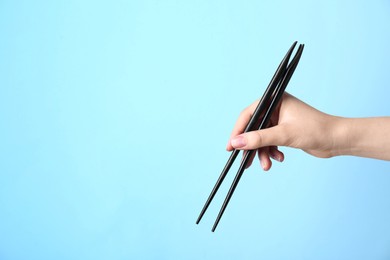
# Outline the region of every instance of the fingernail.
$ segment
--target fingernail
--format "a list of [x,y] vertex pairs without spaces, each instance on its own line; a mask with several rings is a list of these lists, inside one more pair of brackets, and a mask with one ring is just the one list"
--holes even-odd
[[271,153],[271,156],[273,159],[279,161],[277,162],[282,162],[283,161],[283,157],[278,155],[272,155]]
[[243,147],[247,144],[246,140],[244,136],[238,136],[234,138],[231,141],[231,145],[236,148],[240,148]]

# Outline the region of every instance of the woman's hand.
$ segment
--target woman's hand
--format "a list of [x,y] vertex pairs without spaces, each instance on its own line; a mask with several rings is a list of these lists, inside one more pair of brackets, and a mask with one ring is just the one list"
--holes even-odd
[[[255,102],[241,112],[236,124],[233,129],[227,148],[230,152],[233,148],[244,150],[258,150],[258,155],[264,170],[269,170],[272,164],[270,158],[272,158],[278,161],[284,161],[284,154],[278,150],[277,146],[285,146],[299,148],[317,157],[331,157],[333,149],[333,138],[331,130],[334,118],[323,113],[304,103],[291,95],[286,93],[283,97],[281,103],[271,118],[271,127],[263,130],[249,132],[242,134],[259,101]],[[253,158],[251,158],[249,165],[252,163]]]
[[[280,161],[284,161],[284,154],[278,150],[278,146],[286,146],[300,149],[314,156],[322,158],[327,158],[338,155],[353,155],[390,160],[390,117],[378,118],[371,118],[351,119],[338,117],[329,115],[317,110],[301,101],[286,92],[279,106],[271,118],[270,128],[243,133],[246,126],[259,101],[257,101],[242,111],[234,127],[227,146],[228,152],[234,149],[247,150],[253,150],[257,149],[258,156],[264,170],[269,170],[272,164],[270,158]],[[251,158],[249,165],[251,165],[253,158]]]

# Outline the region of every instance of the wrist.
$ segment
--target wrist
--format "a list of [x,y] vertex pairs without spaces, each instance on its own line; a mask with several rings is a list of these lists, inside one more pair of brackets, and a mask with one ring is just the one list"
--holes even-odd
[[331,116],[332,134],[332,139],[331,137],[332,142],[331,147],[332,147],[330,153],[331,153],[331,157],[345,155],[351,155],[352,151],[353,135],[353,123],[351,119],[347,118],[339,117],[335,116]]

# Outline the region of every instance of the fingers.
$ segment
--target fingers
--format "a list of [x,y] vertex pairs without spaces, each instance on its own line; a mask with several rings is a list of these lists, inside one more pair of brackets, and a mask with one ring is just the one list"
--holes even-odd
[[277,161],[282,162],[284,161],[284,155],[281,151],[280,152],[276,146],[271,146],[269,150],[269,154],[271,158]]
[[230,142],[232,138],[244,132],[245,129],[259,101],[256,101],[248,107],[241,112],[238,119],[237,119],[236,123],[233,128],[232,132],[227,145],[226,148],[226,150],[230,151],[234,149]]
[[260,161],[261,167],[262,167],[264,171],[268,171],[271,168],[272,164],[272,163],[269,156],[269,147],[264,147],[259,149],[258,150],[258,157]]
[[[261,167],[266,171],[268,171],[272,166],[272,161],[269,159],[271,158],[279,162],[283,162],[284,160],[284,155],[281,151],[280,152],[276,146],[273,146],[269,147],[265,147],[258,149],[257,150],[258,157],[260,161]],[[252,153],[245,168],[246,169],[247,169],[252,165],[256,152]],[[241,163],[243,159],[248,151],[244,151],[241,161]]]
[[[248,160],[248,162],[245,168],[246,169],[247,169],[252,165],[254,158],[256,154],[256,152],[253,152]],[[245,154],[249,151],[244,151],[243,158],[245,157]]]
[[271,146],[285,146],[287,142],[287,133],[281,125],[278,125],[273,127],[261,130],[247,132],[232,138],[230,144],[233,148],[241,150],[252,150],[264,147]]
[[279,151],[277,147],[273,146],[269,147],[265,147],[258,149],[258,157],[260,161],[261,167],[264,169],[262,170],[268,171],[272,166],[272,161],[269,159],[271,158],[280,162],[282,162],[284,159],[284,154],[280,151]]

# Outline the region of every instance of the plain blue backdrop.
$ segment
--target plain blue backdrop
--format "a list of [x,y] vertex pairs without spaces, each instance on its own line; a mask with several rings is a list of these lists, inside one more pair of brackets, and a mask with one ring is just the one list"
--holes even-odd
[[312,157],[299,150],[284,148],[286,160],[265,174],[256,162],[244,175],[215,233],[210,230],[234,173],[230,174],[200,225],[195,225],[196,218],[229,155],[224,149],[232,127],[240,111],[262,94],[282,57],[295,39],[306,45],[300,64],[287,90],[304,101],[327,113],[350,117],[389,116],[390,4],[389,0],[367,1],[310,1],[306,0],[220,1],[139,0],[119,1],[15,1],[0,0],[0,259],[269,259],[390,259],[390,162],[369,159],[348,157],[321,159]]

